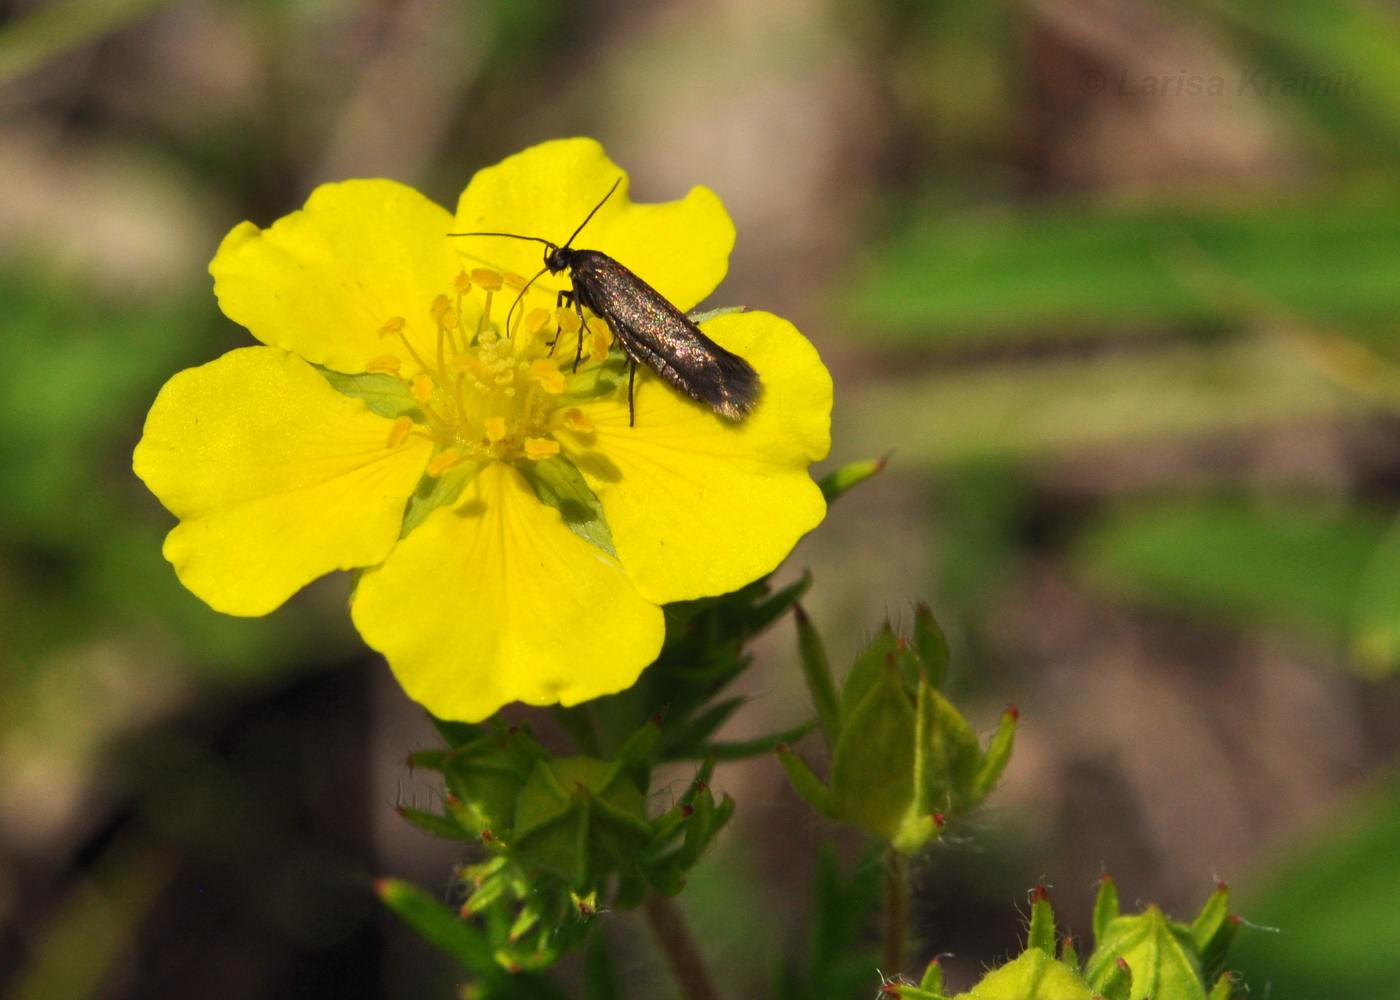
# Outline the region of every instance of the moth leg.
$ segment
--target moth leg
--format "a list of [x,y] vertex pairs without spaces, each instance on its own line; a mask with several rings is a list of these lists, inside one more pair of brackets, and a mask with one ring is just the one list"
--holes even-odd
[[[573,296],[570,290],[564,289],[560,289],[557,294],[556,299],[556,311],[566,302],[572,304]],[[554,339],[548,342],[549,352],[549,356],[552,356],[559,339],[559,335],[560,331],[557,331]]]
[[635,400],[634,396],[635,378],[637,367],[637,361],[629,356],[630,365],[628,389],[629,411],[629,427],[635,427]]
[[575,361],[572,369],[575,373],[581,361],[584,335],[587,329],[585,321],[581,302],[578,295],[570,293],[569,297],[576,311],[579,321],[578,341]]

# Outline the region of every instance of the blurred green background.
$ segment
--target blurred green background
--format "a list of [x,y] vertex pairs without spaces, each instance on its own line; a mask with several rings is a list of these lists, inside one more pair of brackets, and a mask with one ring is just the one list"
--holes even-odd
[[[401,762],[434,739],[425,721],[347,626],[345,579],[324,580],[263,621],[216,616],[180,588],[158,550],[172,521],[129,471],[144,412],[166,377],[249,339],[216,311],[205,269],[220,236],[242,219],[268,225],[328,179],[391,176],[450,206],[473,169],[560,134],[597,135],[646,201],[678,197],[696,182],[719,192],[740,229],[730,277],[714,298],[790,315],[823,351],[837,381],[833,461],[893,452],[888,473],[845,499],[789,562],[816,574],[809,607],[842,662],[885,615],[909,621],[911,600],[927,596],[953,636],[961,691],[989,725],[1006,701],[1019,703],[1025,724],[1005,786],[970,837],[924,857],[915,875],[922,958],[944,952],[955,988],[1013,948],[1023,890],[1044,879],[1074,931],[1086,932],[1094,878],[1111,870],[1125,895],[1191,914],[1219,877],[1234,881],[1246,919],[1237,954],[1255,993],[1284,1000],[1400,998],[1400,695],[1400,69],[1400,5],[1390,0],[1048,0],[1020,3],[886,0],[0,0],[0,993],[19,998],[449,997],[457,975],[373,905],[370,877],[392,873],[444,892],[457,855],[400,822],[391,807],[430,795]],[[807,947],[810,898],[866,898],[856,846],[810,818],[767,759],[723,771],[739,819],[682,898],[732,996],[770,996]],[[763,639],[734,738],[799,721],[809,712],[787,631]],[[617,914],[610,928],[635,994],[663,997],[672,989],[638,925]],[[783,996],[864,996],[837,974]],[[856,875],[845,887],[818,849],[832,838]]]

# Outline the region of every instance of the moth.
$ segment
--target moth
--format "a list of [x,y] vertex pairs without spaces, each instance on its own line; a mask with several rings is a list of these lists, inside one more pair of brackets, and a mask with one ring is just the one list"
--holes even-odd
[[[732,421],[742,420],[756,405],[761,389],[760,377],[748,362],[709,339],[688,316],[623,264],[601,251],[572,248],[572,243],[620,185],[620,177],[562,246],[541,237],[494,232],[455,233],[450,236],[494,236],[544,243],[544,267],[527,283],[526,288],[545,273],[568,271],[572,290],[560,290],[557,304],[571,303],[581,321],[574,371],[582,357],[585,307],[604,320],[629,359],[629,426],[635,426],[635,377],[638,364],[644,364],[679,391],[711,407],[718,414]],[[522,290],[510,312],[524,295]]]

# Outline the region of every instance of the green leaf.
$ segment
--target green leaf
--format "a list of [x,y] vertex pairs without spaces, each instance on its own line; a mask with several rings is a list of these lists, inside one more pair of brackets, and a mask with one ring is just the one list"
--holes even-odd
[[1080,541],[1076,556],[1081,575],[1101,590],[1146,600],[1224,621],[1277,627],[1309,637],[1336,638],[1345,634],[1366,567],[1380,536],[1378,525],[1362,514],[1298,505],[1261,506],[1241,499],[1184,497],[1127,507],[1097,523]]
[[372,412],[391,419],[406,415],[421,423],[425,420],[418,402],[413,396],[408,383],[396,376],[385,373],[369,373],[347,374],[317,365],[317,369],[331,384],[336,390],[349,397],[363,400]]
[[823,815],[835,819],[840,818],[836,801],[832,794],[821,782],[804,761],[786,746],[780,745],[775,750],[776,755],[795,791],[810,805]]
[[805,722],[786,730],[743,741],[725,741],[706,744],[701,749],[706,757],[721,761],[732,761],[745,759],[771,752],[781,745],[796,742],[816,727],[814,722]]
[[829,746],[834,746],[840,735],[840,709],[825,648],[822,639],[799,603],[794,606],[794,615],[798,636],[799,654],[805,680],[818,718]]
[[1101,877],[1093,912],[1092,925],[1096,949],[1103,944],[1109,925],[1120,916],[1120,905],[1115,881],[1108,875]]
[[529,482],[541,502],[559,511],[566,525],[577,535],[615,558],[616,554],[603,508],[577,468],[570,461],[560,456],[540,461],[521,460],[514,466]]
[[505,979],[505,971],[497,965],[490,944],[478,929],[419,888],[398,879],[384,878],[375,883],[375,890],[382,901],[426,940],[482,978],[492,982]]

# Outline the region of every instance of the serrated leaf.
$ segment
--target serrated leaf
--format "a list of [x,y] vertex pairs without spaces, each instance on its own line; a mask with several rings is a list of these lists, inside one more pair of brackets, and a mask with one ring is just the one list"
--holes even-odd
[[349,397],[363,400],[372,412],[391,419],[407,415],[421,423],[424,418],[418,402],[413,396],[409,384],[399,377],[385,373],[369,373],[347,374],[317,365],[317,369],[336,390]]
[[576,467],[561,455],[541,461],[522,460],[514,466],[530,484],[541,502],[558,510],[565,524],[577,535],[616,559],[616,553],[602,506]]

